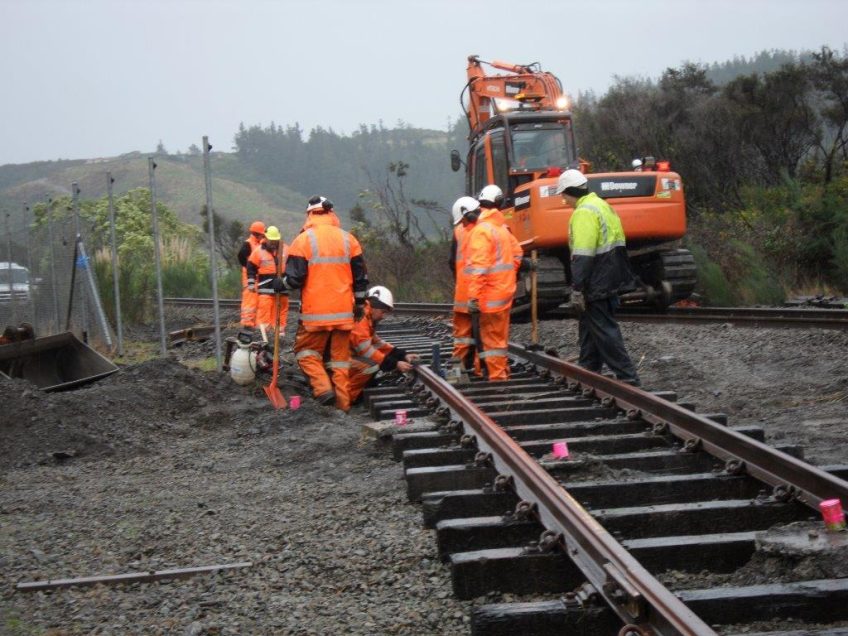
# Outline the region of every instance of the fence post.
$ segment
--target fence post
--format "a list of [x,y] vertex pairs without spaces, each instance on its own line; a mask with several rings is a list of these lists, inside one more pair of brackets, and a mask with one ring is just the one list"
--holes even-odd
[[[77,182],[72,182],[72,203],[76,236],[74,270],[87,267],[87,263],[80,260],[86,258],[80,253],[79,244],[82,240],[79,207],[79,199],[80,189]],[[82,325],[83,340],[88,343],[88,334],[89,330],[88,317],[87,313],[88,309],[86,300],[85,283],[80,281],[82,292],[80,295],[80,302]],[[76,295],[76,282],[73,278],[74,282],[71,289],[71,295]]]
[[214,327],[216,350],[216,370],[220,372],[222,368],[222,361],[220,315],[217,281],[217,264],[215,244],[215,230],[214,213],[212,205],[212,191],[210,161],[209,153],[212,147],[208,140],[208,136],[203,136],[203,158],[205,181],[207,217],[209,233],[210,267],[211,284],[213,304]]
[[160,237],[158,223],[158,214],[156,206],[156,200],[154,172],[157,165],[154,161],[154,157],[148,157],[149,181],[151,204],[152,227],[153,235],[155,264],[157,283],[157,290],[158,310],[160,334],[160,352],[163,357],[167,354],[164,311],[162,277],[160,245],[159,241]]
[[37,317],[37,305],[35,297],[35,293],[36,289],[34,283],[33,254],[32,227],[29,221],[30,212],[30,208],[28,204],[24,203],[24,223],[27,239],[27,243],[26,247],[27,253],[27,265],[29,272],[29,279],[28,290],[30,301],[32,316],[32,325],[37,331],[39,328]]
[[116,231],[115,216],[113,196],[113,187],[114,179],[111,174],[111,172],[107,172],[108,211],[109,211],[110,232],[111,250],[111,262],[113,277],[113,293],[114,297],[117,338],[117,355],[122,358],[124,354],[123,347],[123,336],[120,292],[118,262],[116,243]]
[[17,302],[15,297],[14,284],[14,278],[12,266],[12,247],[10,221],[10,212],[5,212],[5,229],[7,237],[7,253],[6,274],[9,286],[9,291],[11,307],[11,316],[13,325],[17,325]]
[[56,334],[61,328],[61,312],[59,303],[55,263],[56,261],[52,214],[53,202],[52,197],[48,197],[47,202],[47,213],[48,231],[50,247],[51,290],[52,289],[55,317],[55,324]]

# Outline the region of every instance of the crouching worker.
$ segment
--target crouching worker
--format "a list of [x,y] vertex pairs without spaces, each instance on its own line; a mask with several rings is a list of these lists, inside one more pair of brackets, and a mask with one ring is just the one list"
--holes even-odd
[[411,363],[419,359],[419,355],[408,353],[402,349],[384,341],[375,334],[375,326],[394,308],[393,295],[388,288],[381,286],[374,286],[367,293],[363,318],[356,322],[350,336],[350,344],[352,363],[349,386],[351,402],[356,402],[366,386],[374,380],[378,371],[388,372],[396,369],[405,373],[412,369]]

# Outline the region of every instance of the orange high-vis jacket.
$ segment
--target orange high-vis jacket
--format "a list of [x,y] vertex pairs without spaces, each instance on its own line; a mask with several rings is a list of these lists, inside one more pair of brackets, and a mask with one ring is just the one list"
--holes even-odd
[[510,309],[516,286],[516,273],[521,263],[522,251],[518,242],[506,226],[500,210],[488,209],[483,211],[470,234],[469,249],[465,272],[468,276],[468,296],[479,301],[480,311],[484,313],[493,313]]
[[250,256],[257,247],[261,244],[261,240],[256,238],[251,234],[244,242],[238,254],[238,259],[242,267],[242,278],[241,276],[242,289],[248,285],[247,266],[247,262]]
[[337,226],[337,220],[334,214],[311,214],[302,233],[297,236],[289,248],[286,262],[285,279],[286,286],[291,289],[302,289],[300,320],[306,330],[320,330],[328,328],[352,330],[354,297],[364,300],[368,283],[367,272],[360,244],[354,236]]
[[[275,293],[271,285],[277,274],[277,263],[275,253],[271,252],[263,241],[250,255],[247,266],[247,280],[251,290],[263,295]],[[280,241],[277,253],[281,255],[282,261],[281,272],[285,267],[288,247],[284,242]]]
[[475,224],[471,224],[466,227],[461,223],[454,228],[455,251],[456,249],[454,266],[455,270],[455,280],[454,311],[461,313],[468,313],[468,303],[469,295],[468,291],[469,281],[469,276],[466,272],[469,253],[471,231],[475,226]]
[[350,336],[351,357],[363,373],[370,374],[376,373],[387,356],[396,347],[384,341],[376,335],[372,317],[372,310],[370,304],[366,302],[363,318],[356,322]]

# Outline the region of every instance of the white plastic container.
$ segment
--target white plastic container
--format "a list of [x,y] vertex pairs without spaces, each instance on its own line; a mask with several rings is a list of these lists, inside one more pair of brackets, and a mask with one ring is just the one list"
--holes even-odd
[[249,346],[239,343],[238,348],[233,353],[230,362],[230,375],[234,382],[240,385],[246,385],[250,384],[255,380],[256,370],[256,352],[250,351]]

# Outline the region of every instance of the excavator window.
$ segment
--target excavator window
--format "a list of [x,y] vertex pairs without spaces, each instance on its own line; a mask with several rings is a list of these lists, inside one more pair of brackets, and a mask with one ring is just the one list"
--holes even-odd
[[509,187],[509,177],[505,137],[502,130],[492,132],[490,139],[492,154],[492,162],[495,184],[499,186],[505,194],[508,199],[512,196]]
[[485,145],[485,138],[481,138],[475,149],[474,156],[474,180],[472,192],[476,195],[484,186],[488,184],[487,177],[487,165]]
[[511,166],[512,172],[523,172],[542,171],[554,166],[565,168],[573,161],[566,138],[565,130],[561,124],[553,122],[552,123],[520,124],[512,127],[512,141],[513,155]]

